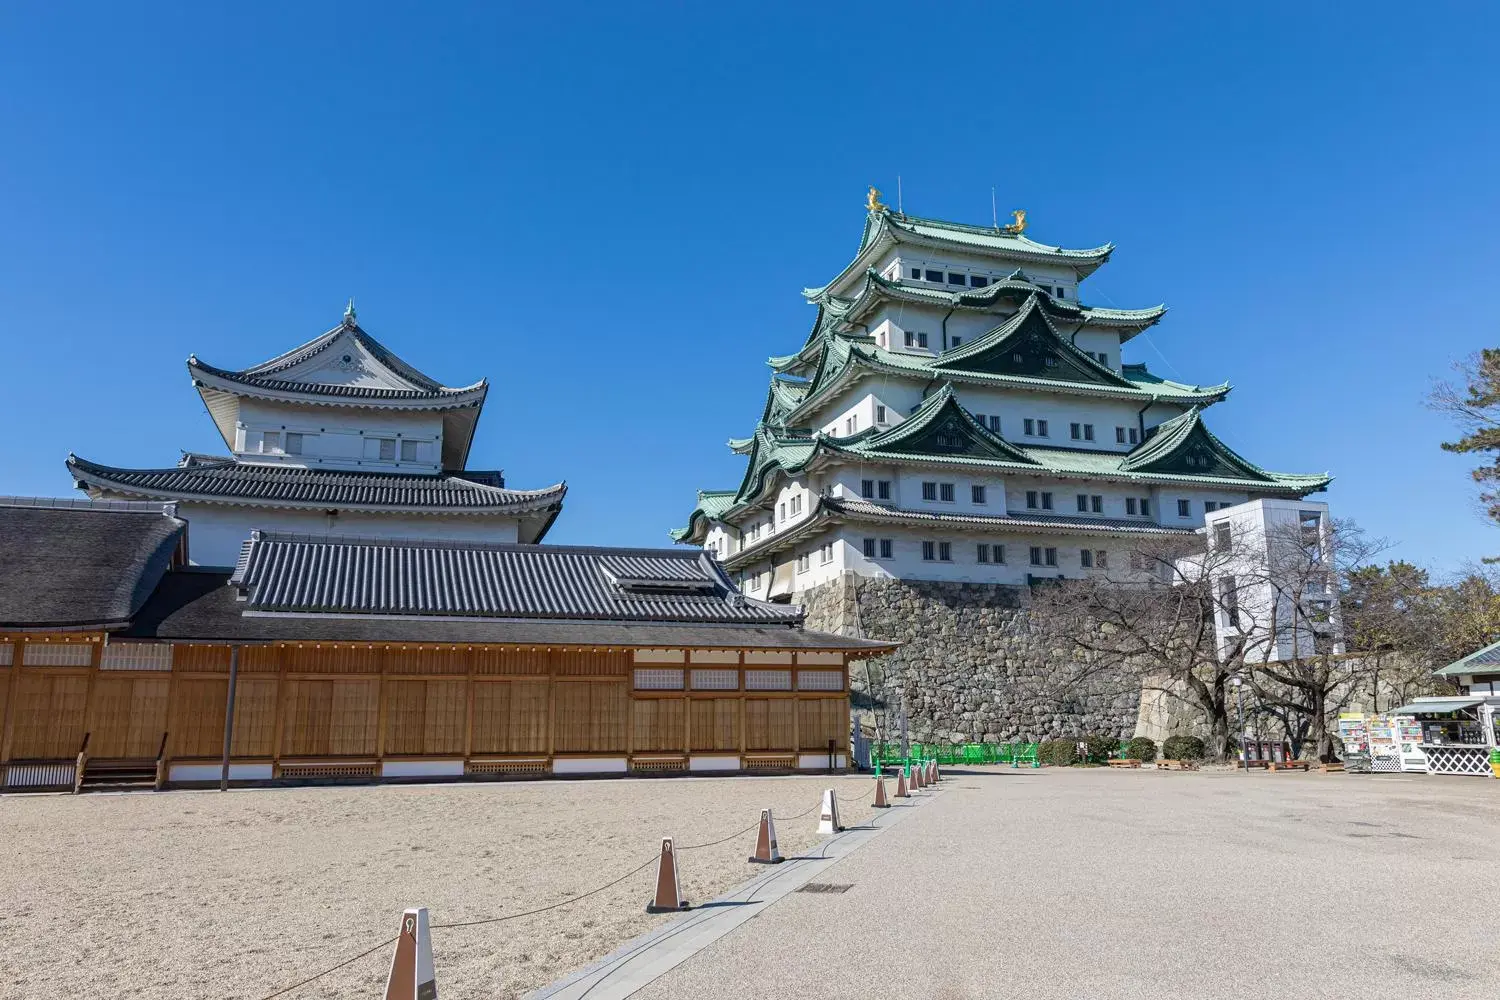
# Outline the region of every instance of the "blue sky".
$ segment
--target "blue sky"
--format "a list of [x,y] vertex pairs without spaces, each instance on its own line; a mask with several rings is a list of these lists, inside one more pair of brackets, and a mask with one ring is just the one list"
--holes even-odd
[[1127,348],[1126,359],[1191,382],[1234,381],[1235,393],[1207,414],[1214,431],[1252,460],[1281,471],[1332,471],[1334,511],[1397,543],[1392,553],[1444,571],[1500,549],[1500,534],[1479,516],[1466,460],[1438,450],[1454,430],[1422,405],[1430,380],[1498,335],[1491,300],[1497,256],[1496,6],[1476,3],[1407,5],[867,4],[839,17],[816,5],[284,5],[7,5],[0,15],[0,325],[6,358],[4,494],[68,494],[67,452],[116,465],[171,466],[181,449],[224,450],[182,367],[189,352],[226,368],[257,362],[332,327],[352,294],[365,327],[417,366],[454,385],[488,375],[493,384],[470,464],[503,469],[518,488],[568,480],[571,494],[549,541],[660,545],[693,506],[694,489],[736,486],[743,464],[722,443],[750,431],[764,398],[765,357],[797,348],[813,315],[797,293],[834,275],[855,251],[867,183],[893,194],[900,174],[907,212],[985,223],[995,186],[1001,212],[1026,207],[1035,238],[1067,246],[1120,245],[1112,262],[1083,286],[1084,301],[1107,305],[1170,304],[1169,317]]

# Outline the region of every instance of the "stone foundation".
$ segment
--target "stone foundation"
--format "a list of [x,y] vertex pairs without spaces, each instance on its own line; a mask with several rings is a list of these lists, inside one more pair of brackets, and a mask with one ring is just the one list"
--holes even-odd
[[866,732],[899,739],[899,715],[904,702],[911,740],[940,742],[1035,740],[1100,732],[1127,738],[1135,733],[1142,699],[1139,678],[1117,672],[1091,670],[1066,652],[1049,649],[1029,630],[1025,608],[1030,593],[1026,587],[870,578],[847,573],[840,579],[792,596],[807,609],[807,628],[842,634],[903,642],[902,648],[888,656],[850,665],[853,706]]

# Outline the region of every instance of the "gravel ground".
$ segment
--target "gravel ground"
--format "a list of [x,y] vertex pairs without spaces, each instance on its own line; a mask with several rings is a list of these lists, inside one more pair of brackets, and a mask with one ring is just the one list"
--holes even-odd
[[813,1000],[1186,1000],[1385,997],[1492,1000],[1500,994],[1491,872],[1500,822],[1500,782],[1482,778],[1055,769],[958,773],[931,803],[819,876],[853,887],[841,895],[793,894],[632,995],[632,1000],[725,1000],[771,996]]
[[[837,788],[846,826],[868,819],[871,778],[810,776],[781,778],[680,779],[406,785],[0,798],[0,837],[8,862],[0,868],[0,998],[262,998],[393,936],[405,906],[427,905],[434,924],[474,920],[547,906],[602,885],[655,857],[664,834],[683,846],[717,841],[755,823],[766,806],[787,819],[777,824],[781,850],[789,856],[818,843],[816,810],[823,787]],[[515,998],[554,980],[668,919],[644,913],[656,875],[653,864],[609,889],[570,905],[505,922],[433,932],[439,991],[446,1000]],[[706,901],[761,870],[746,863],[756,832],[752,829],[721,844],[683,855],[681,885],[691,902]],[[391,951],[385,947],[287,995],[291,998],[378,997]]]

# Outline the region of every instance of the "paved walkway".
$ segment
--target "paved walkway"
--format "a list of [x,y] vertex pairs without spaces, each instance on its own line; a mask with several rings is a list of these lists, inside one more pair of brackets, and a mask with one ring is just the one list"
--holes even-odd
[[1500,962],[1495,961],[1494,843],[1500,827],[1500,783],[1482,779],[1335,775],[1003,770],[954,776],[931,801],[818,875],[818,880],[853,885],[844,894],[790,894],[630,995],[637,1000],[716,1000],[720,998],[831,998],[1091,1000],[1390,996],[1464,998],[1500,997]]

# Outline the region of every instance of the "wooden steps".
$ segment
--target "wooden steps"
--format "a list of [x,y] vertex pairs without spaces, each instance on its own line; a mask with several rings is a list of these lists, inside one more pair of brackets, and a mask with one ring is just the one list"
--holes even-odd
[[86,760],[78,784],[78,792],[109,791],[155,790],[157,779],[157,762],[152,759],[90,759]]

